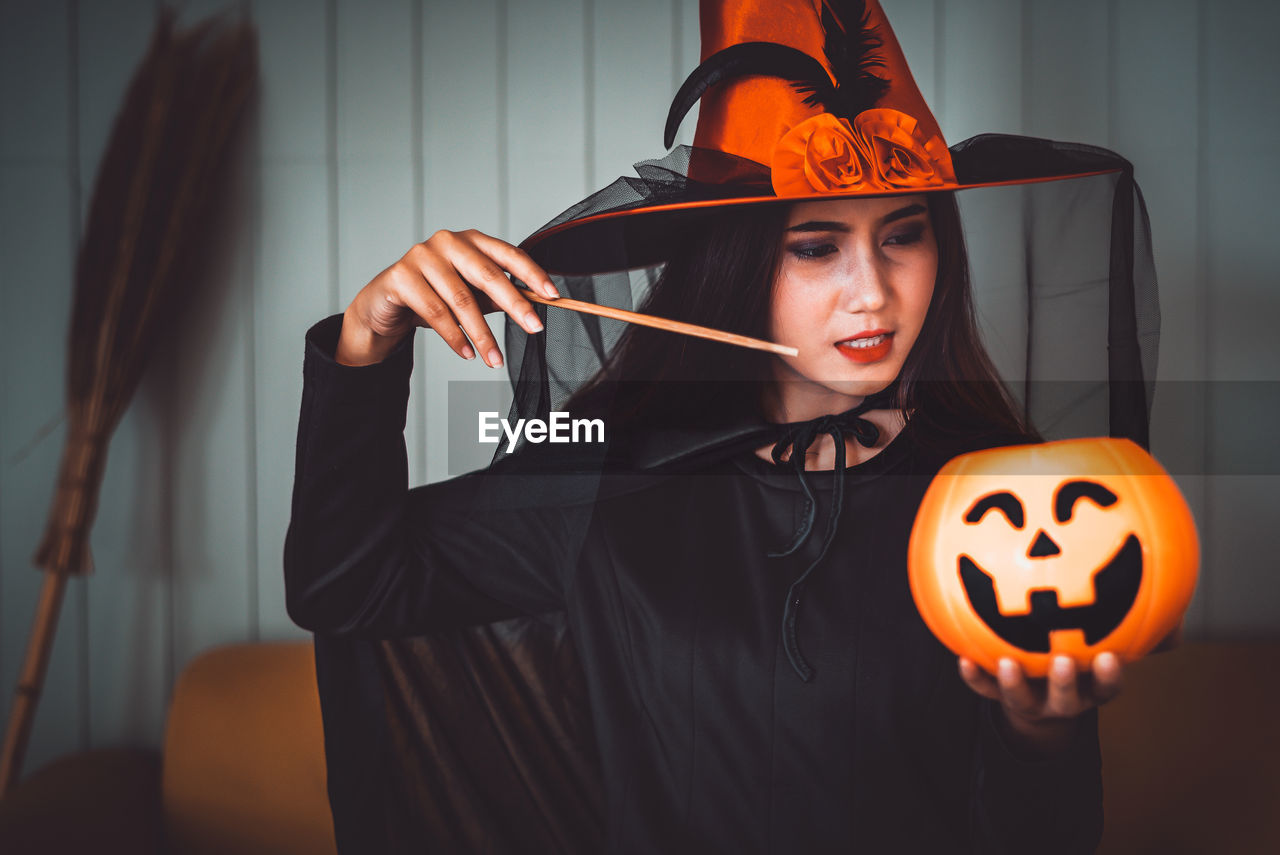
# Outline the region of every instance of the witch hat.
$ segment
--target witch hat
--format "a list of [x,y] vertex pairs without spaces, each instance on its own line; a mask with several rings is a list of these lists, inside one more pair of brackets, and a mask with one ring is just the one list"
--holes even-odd
[[823,199],[844,195],[881,195],[947,191],[1084,177],[1125,170],[1128,162],[1106,150],[1011,135],[981,135],[949,149],[909,69],[900,46],[878,0],[705,0],[700,4],[703,59],[676,93],[666,123],[664,141],[669,148],[682,120],[695,103],[701,103],[693,147],[678,147],[664,158],[637,164],[638,177],[623,178],[557,217],[521,243],[550,272],[582,275],[659,264],[673,237],[695,220],[725,207]]

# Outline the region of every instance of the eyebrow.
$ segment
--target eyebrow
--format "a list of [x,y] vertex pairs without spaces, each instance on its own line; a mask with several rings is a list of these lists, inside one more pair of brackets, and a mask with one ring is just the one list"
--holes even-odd
[[988,511],[994,508],[1002,512],[1013,526],[1018,529],[1022,529],[1024,525],[1023,506],[1019,499],[1013,494],[1007,491],[1000,491],[981,498],[969,509],[964,518],[966,523],[975,524],[979,522]]
[[[812,232],[827,232],[825,231],[847,233],[851,230],[848,224],[840,221],[825,221],[815,220],[804,222],[786,229],[789,233]],[[881,218],[880,223],[882,225],[901,219],[917,215],[926,211],[925,205],[913,204],[893,211]]]

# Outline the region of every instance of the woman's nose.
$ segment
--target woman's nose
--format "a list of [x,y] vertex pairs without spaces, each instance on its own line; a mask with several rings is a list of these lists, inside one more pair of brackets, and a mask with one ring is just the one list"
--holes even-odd
[[852,260],[843,273],[842,280],[842,303],[844,308],[851,313],[864,312],[874,312],[883,308],[889,297],[889,291],[885,273],[872,258],[860,257]]

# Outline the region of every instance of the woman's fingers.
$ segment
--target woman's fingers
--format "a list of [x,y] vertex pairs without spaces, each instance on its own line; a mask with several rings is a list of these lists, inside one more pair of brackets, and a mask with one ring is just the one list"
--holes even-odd
[[[409,332],[414,324],[429,326],[458,354],[469,359],[479,353],[490,367],[502,366],[503,358],[498,343],[484,316],[489,311],[502,310],[531,335],[542,331],[543,325],[533,305],[508,278],[508,270],[550,299],[559,296],[549,277],[527,254],[508,243],[471,229],[464,232],[441,231],[410,249],[401,259],[378,275],[358,294],[348,312],[353,329],[347,337],[356,341],[355,325],[368,329],[370,341],[394,340]],[[346,354],[352,359],[383,356],[386,348],[363,348],[371,353]],[[360,351],[358,344],[346,349]]]
[[495,336],[485,320],[473,291],[448,261],[434,256],[428,256],[424,261],[426,278],[435,292],[445,304],[481,356],[490,367],[502,366],[502,358]]
[[[417,271],[404,277],[393,295],[401,301],[428,326],[439,334],[449,347],[465,359],[473,359],[476,355],[452,311]],[[388,294],[386,299],[391,299],[392,295]]]
[[559,297],[558,291],[547,273],[524,251],[504,241],[478,231],[472,230],[465,233],[478,249],[499,263],[507,271],[545,297],[555,299]]
[[963,681],[976,693],[992,700],[1000,700],[1000,688],[995,678],[966,657],[959,657],[958,662],[959,671]]
[[509,280],[503,268],[490,256],[469,245],[462,245],[453,261],[456,271],[469,283],[491,299],[495,305],[515,320],[531,335],[542,331],[542,324],[532,305]]
[[1120,660],[1114,653],[1104,652],[1095,657],[1092,663],[1093,687],[1093,697],[1096,704],[1100,705],[1116,697],[1121,691],[1123,684],[1123,670]]
[[1034,690],[1027,680],[1023,669],[1013,660],[1007,657],[998,660],[997,679],[1001,694],[1001,701],[1006,707],[1027,717],[1037,717],[1041,705]]
[[1046,697],[1042,715],[1049,717],[1064,717],[1075,716],[1083,710],[1077,678],[1077,672],[1074,661],[1069,656],[1056,656],[1051,663],[1047,677]]
[[1114,653],[1104,652],[1094,658],[1088,671],[1080,671],[1069,656],[1055,656],[1044,680],[1029,680],[1022,668],[1015,660],[1004,658],[999,661],[996,676],[991,675],[966,657],[958,657],[959,672],[964,682],[979,695],[999,702],[1011,713],[1026,721],[1069,718],[1074,717],[1117,696],[1122,688],[1123,669],[1119,659]]
[[548,276],[523,252],[505,242],[474,230],[457,233],[442,230],[409,252],[412,259],[422,270],[425,279],[453,313],[460,325],[491,367],[502,365],[502,357],[495,338],[483,316],[491,305],[505,312],[530,334],[536,334],[544,328],[531,303],[523,297],[507,276],[507,270],[536,284],[540,292],[558,296]]

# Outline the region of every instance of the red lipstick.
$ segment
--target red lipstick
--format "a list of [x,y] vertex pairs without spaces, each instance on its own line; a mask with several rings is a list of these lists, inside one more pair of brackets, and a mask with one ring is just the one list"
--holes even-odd
[[[891,349],[893,332],[882,329],[877,329],[857,334],[851,338],[836,343],[836,349],[844,356],[855,362],[862,363],[870,363],[878,361],[886,357]],[[880,342],[870,345],[858,345],[853,343],[870,338],[880,338]]]

